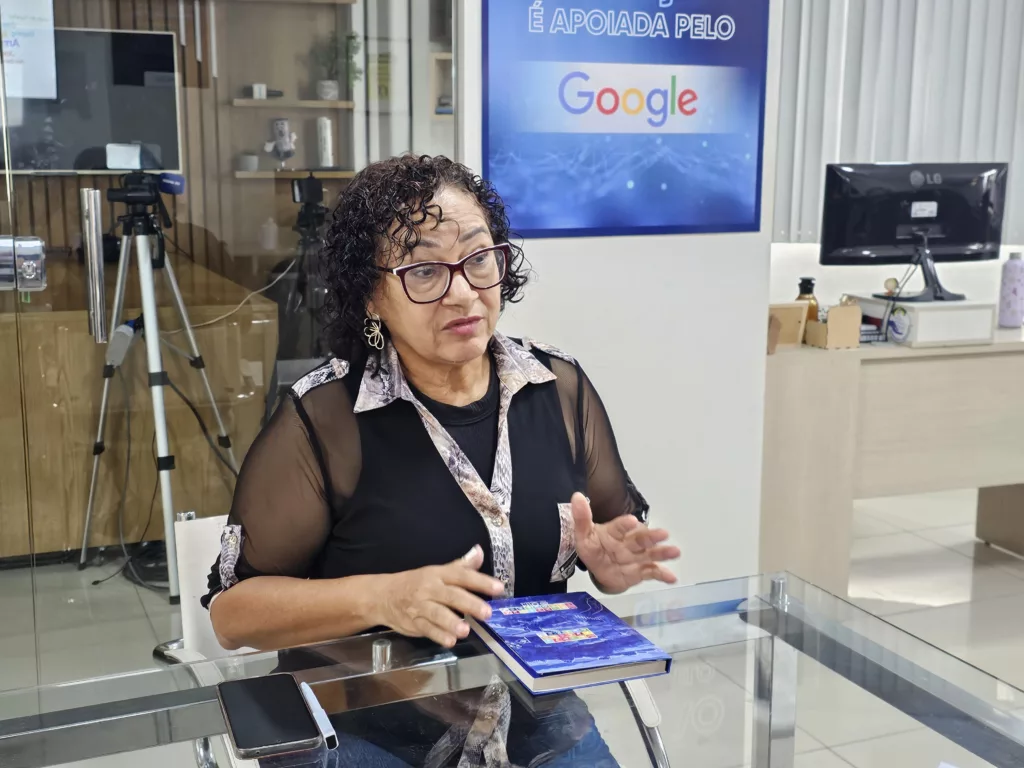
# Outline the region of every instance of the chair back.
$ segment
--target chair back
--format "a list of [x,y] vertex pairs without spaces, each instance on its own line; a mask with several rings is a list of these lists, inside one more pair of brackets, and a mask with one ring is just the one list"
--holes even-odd
[[221,647],[214,632],[208,611],[200,603],[200,598],[208,592],[208,574],[220,551],[220,539],[222,531],[227,522],[227,515],[175,521],[182,629],[184,648],[190,655],[197,654],[208,659],[253,652],[253,648],[243,648],[233,651],[227,651]]

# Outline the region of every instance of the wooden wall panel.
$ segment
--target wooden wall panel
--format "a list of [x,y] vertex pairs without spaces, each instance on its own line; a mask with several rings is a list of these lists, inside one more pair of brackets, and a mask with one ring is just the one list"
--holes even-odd
[[[192,0],[185,3],[186,28],[179,29],[178,0],[54,0],[55,24],[59,27],[172,31],[179,35],[177,53],[181,89],[180,110],[182,153],[182,168],[188,180],[189,190],[181,199],[165,197],[173,222],[169,236],[202,265],[223,272],[220,214],[221,177],[217,111],[218,102],[212,77],[196,61],[196,43]],[[17,175],[14,180],[14,230],[16,234],[42,236],[51,249],[70,249],[79,246],[81,235],[79,189],[87,187],[99,188],[105,198],[106,190],[117,183],[115,175],[31,176]],[[114,225],[120,206],[104,204],[104,227],[107,231]],[[201,0],[200,11],[205,47],[209,50],[207,0]],[[215,201],[212,209],[207,211],[207,199]],[[184,33],[185,47],[179,44]]]
[[[53,265],[53,281],[67,287],[66,293],[51,296],[51,305],[45,308],[32,305],[17,315],[23,346],[24,411],[28,426],[33,540],[37,554],[72,550],[79,548],[92,463],[92,450],[103,379],[104,348],[93,343],[87,332],[82,267],[66,263]],[[277,345],[277,306],[258,296],[233,315],[232,321],[197,329],[196,333],[237,457],[243,457],[259,429],[267,384]],[[178,466],[171,476],[176,509],[195,509],[201,516],[227,513],[233,486],[209,449],[190,410],[170,391],[166,392],[166,410],[170,445]],[[152,454],[153,423],[144,352],[136,348],[123,367],[131,397],[131,464],[126,507],[125,539],[137,541],[144,531],[156,475]],[[102,456],[91,545],[117,545],[118,500],[128,453],[124,394],[119,378],[113,379],[105,452]],[[176,259],[179,282],[196,286],[194,291],[183,290],[194,324],[212,320],[238,304],[245,290],[203,269]],[[165,366],[171,379],[195,402],[209,428],[216,427],[197,373],[178,355],[165,351]],[[18,486],[7,487],[7,450],[23,454],[18,401],[18,422],[0,435],[0,505],[5,509]],[[0,520],[0,556],[24,554],[29,550],[11,551],[18,543],[16,503],[9,505],[14,512]],[[157,293],[162,328],[179,327],[165,283],[159,280]],[[139,314],[138,283],[130,281],[126,297],[127,315]],[[158,499],[146,539],[160,539],[163,535]],[[108,305],[112,299],[114,274],[106,272]],[[0,426],[8,427],[6,414],[0,409]],[[5,369],[0,366],[0,387],[4,386]],[[172,343],[183,344],[180,335],[171,338]],[[18,376],[18,366],[10,366],[11,375]]]
[[[30,541],[22,402],[22,391],[18,358],[18,338],[15,314],[0,307],[0,558],[28,553]],[[0,294],[5,299],[9,294]]]
[[[174,222],[168,238],[199,265],[251,285],[262,285],[265,276],[252,257],[262,256],[256,244],[259,227],[269,215],[277,219],[283,248],[294,239],[290,231],[295,215],[287,180],[240,180],[233,178],[237,156],[241,151],[261,151],[276,112],[291,118],[300,143],[293,165],[315,165],[315,110],[236,108],[231,101],[243,95],[244,86],[256,79],[284,88],[288,99],[315,98],[303,51],[330,28],[348,29],[348,10],[341,10],[345,0],[317,3],[271,0],[259,3],[224,0],[215,5],[216,25],[211,24],[209,0],[187,0],[179,7],[179,0],[54,0],[55,19],[58,26],[116,29],[172,31],[177,35],[181,168],[188,182],[185,195],[164,199]],[[17,177],[14,182],[14,232],[42,236],[52,249],[75,249],[80,243],[79,189],[91,186],[105,192],[117,178],[109,175]],[[340,162],[351,162],[351,112],[344,110],[325,111],[336,121],[337,153]],[[104,229],[111,230],[121,206],[104,204]],[[213,76],[212,52],[217,48],[217,77]]]

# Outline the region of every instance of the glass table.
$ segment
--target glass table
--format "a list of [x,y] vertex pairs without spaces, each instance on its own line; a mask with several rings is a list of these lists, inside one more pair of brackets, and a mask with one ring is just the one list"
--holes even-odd
[[[362,749],[384,737],[397,743],[405,765],[676,766],[814,768],[1023,766],[1024,762],[1024,693],[791,575],[772,575],[604,598],[605,604],[674,657],[671,673],[638,683],[609,684],[560,695],[531,697],[479,642],[471,638],[450,651],[388,633],[362,636],[286,652],[242,655],[60,685],[23,689],[0,695],[0,767],[13,768],[74,764],[80,766],[232,766],[215,686],[218,681],[261,675],[283,668],[310,685],[338,728],[342,746],[332,765],[398,765],[393,762],[370,763]],[[511,714],[505,753],[473,752],[483,701],[504,700]],[[596,744],[614,757],[599,760]]]

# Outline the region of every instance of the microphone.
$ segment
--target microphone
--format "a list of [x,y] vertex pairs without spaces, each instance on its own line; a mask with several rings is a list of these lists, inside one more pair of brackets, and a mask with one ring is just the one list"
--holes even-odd
[[184,176],[174,173],[164,172],[159,175],[158,180],[159,188],[160,192],[172,195],[180,195],[184,193],[186,184]]

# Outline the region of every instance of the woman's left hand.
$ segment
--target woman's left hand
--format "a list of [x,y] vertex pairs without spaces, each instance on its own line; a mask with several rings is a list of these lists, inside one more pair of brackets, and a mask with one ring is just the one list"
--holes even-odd
[[575,524],[575,537],[577,554],[597,584],[605,591],[611,593],[621,592],[645,580],[656,580],[671,584],[676,582],[676,576],[662,562],[678,558],[681,552],[677,546],[663,544],[670,537],[666,530],[649,528],[632,515],[623,515],[607,523],[595,524],[588,499],[582,493],[575,493],[570,501]]

